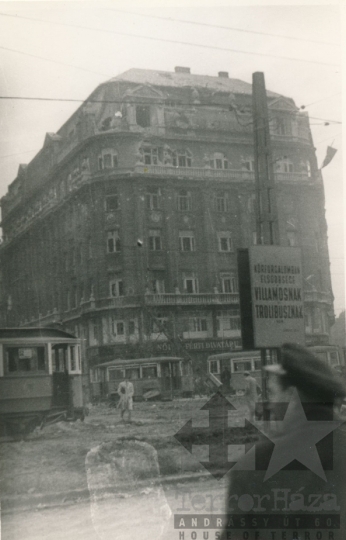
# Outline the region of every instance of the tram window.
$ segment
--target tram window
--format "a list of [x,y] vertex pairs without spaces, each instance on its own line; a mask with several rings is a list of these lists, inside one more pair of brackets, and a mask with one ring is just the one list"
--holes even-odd
[[42,347],[29,347],[25,348],[11,347],[7,348],[6,352],[7,364],[7,373],[25,372],[45,371],[45,349],[42,345]]
[[126,374],[126,378],[131,379],[139,379],[140,377],[140,369],[138,368],[127,368],[125,374]]
[[44,349],[43,347],[39,347],[38,349],[37,347],[37,369],[41,371],[44,371],[45,369],[45,358]]
[[76,371],[77,367],[76,360],[76,351],[75,347],[71,347],[71,366],[70,370],[72,371]]
[[109,381],[122,379],[124,378],[124,374],[123,370],[119,369],[109,369]]
[[157,367],[155,366],[149,366],[147,367],[143,367],[142,370],[142,374],[143,378],[156,378],[157,376]]
[[254,369],[257,370],[261,370],[261,360],[255,360],[254,363]]
[[251,361],[240,361],[236,362],[235,360],[234,365],[234,371],[236,372],[251,371]]
[[219,374],[220,372],[220,362],[217,360],[211,360],[210,363],[210,373],[215,374]]

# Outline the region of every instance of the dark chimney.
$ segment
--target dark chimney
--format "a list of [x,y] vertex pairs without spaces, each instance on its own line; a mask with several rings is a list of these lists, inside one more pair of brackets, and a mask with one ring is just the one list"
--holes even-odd
[[225,71],[221,71],[219,72],[218,73],[218,77],[223,78],[229,78],[229,73]]
[[186,73],[190,74],[190,68],[188,67],[176,66],[175,68],[175,72],[178,73]]

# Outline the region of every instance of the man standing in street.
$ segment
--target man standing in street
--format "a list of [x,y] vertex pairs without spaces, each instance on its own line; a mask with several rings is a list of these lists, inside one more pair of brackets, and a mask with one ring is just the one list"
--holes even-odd
[[133,402],[134,388],[132,383],[125,377],[125,380],[119,384],[117,391],[120,397],[118,404],[118,408],[120,408],[121,412],[121,420],[124,420],[124,416],[126,409],[128,412],[128,421],[131,422],[131,415],[133,408]]
[[256,403],[258,399],[258,395],[257,391],[258,385],[256,379],[250,375],[249,371],[245,371],[244,374],[246,387],[245,385],[245,395],[246,401],[249,411],[249,421],[252,422],[255,420],[255,413]]

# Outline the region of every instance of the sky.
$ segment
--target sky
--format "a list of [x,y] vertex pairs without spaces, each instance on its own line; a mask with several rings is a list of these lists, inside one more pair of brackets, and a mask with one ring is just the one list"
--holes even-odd
[[331,164],[323,170],[333,291],[335,298],[334,308],[337,315],[345,308],[344,245],[344,213],[342,154],[342,104],[341,37],[343,17],[338,3],[317,1],[312,4],[287,5],[279,0],[273,5],[236,5],[229,2],[224,7],[212,5],[211,0],[152,2],[144,1],[136,3],[114,0],[110,2],[0,2],[0,97],[52,98],[52,101],[0,99],[0,197],[6,193],[8,185],[16,178],[19,163],[28,163],[42,146],[46,132],[56,132],[78,107],[78,103],[58,101],[62,99],[85,99],[101,83],[131,68],[155,69],[173,71],[175,66],[189,66],[194,74],[217,75],[217,71],[229,71],[229,76],[251,83],[253,71],[264,71],[267,89],[293,98],[298,107],[304,106],[309,115],[319,165],[323,162],[327,146],[332,144],[338,151]]

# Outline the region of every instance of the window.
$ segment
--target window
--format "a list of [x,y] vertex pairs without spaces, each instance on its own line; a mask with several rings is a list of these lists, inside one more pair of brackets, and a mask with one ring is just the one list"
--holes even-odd
[[191,167],[192,165],[192,155],[190,151],[188,150],[180,150],[172,152],[172,156],[173,162],[173,166],[178,167]]
[[116,381],[123,380],[124,378],[124,371],[123,369],[109,368],[109,381]]
[[192,206],[191,193],[185,190],[180,190],[178,194],[178,210],[181,211],[187,211],[192,209]]
[[233,246],[232,237],[231,233],[226,231],[227,232],[219,232],[217,233],[218,241],[218,248],[220,252],[229,252],[233,251]]
[[254,363],[254,370],[257,370],[258,371],[262,369],[262,364],[261,360],[256,360],[255,358]]
[[110,296],[115,297],[120,297],[124,296],[124,289],[123,280],[121,279],[118,279],[110,281]]
[[144,128],[149,127],[150,127],[151,123],[150,112],[150,106],[146,106],[140,105],[142,106],[136,106],[136,124]]
[[318,333],[322,331],[322,325],[321,312],[320,308],[313,308],[313,315],[312,319],[313,323],[313,332],[316,333],[314,332]]
[[256,196],[255,194],[251,194],[248,198],[247,204],[248,212],[252,214],[255,212]]
[[240,337],[240,314],[238,310],[229,310],[217,312],[217,333],[218,337],[236,337],[234,336]]
[[161,251],[162,249],[162,245],[161,230],[159,229],[152,229],[150,230],[149,231],[149,247],[150,251]]
[[211,316],[205,314],[199,313],[195,313],[197,314],[192,314],[184,320],[184,327],[183,338],[194,338],[212,337],[212,325]]
[[233,273],[225,273],[221,274],[220,278],[221,282],[221,292],[224,293],[233,293],[237,292],[236,279]]
[[210,163],[211,167],[217,169],[228,169],[229,163],[227,159],[224,155],[223,153],[214,153],[214,155]]
[[6,373],[24,372],[46,371],[45,350],[44,346],[39,347],[27,347],[23,348],[13,347],[9,347],[5,349],[6,366]]
[[98,343],[98,325],[97,321],[90,321],[89,324],[89,344],[90,346],[97,345]]
[[149,165],[159,165],[158,148],[156,147],[144,147],[143,150],[143,154],[144,164]]
[[233,361],[233,366],[234,372],[238,372],[251,371],[251,361],[243,360],[239,360],[241,361]]
[[242,158],[242,170],[253,172],[255,169],[255,161],[253,157],[251,156],[247,156],[249,157]]
[[128,324],[128,334],[131,336],[136,334],[136,321],[134,320],[130,320]]
[[125,337],[125,326],[124,321],[120,320],[114,320],[113,318],[112,323],[112,330],[114,335],[117,336],[121,337]]
[[161,208],[160,207],[161,199],[161,192],[159,188],[154,187],[150,188],[151,187],[147,188],[146,199],[146,204],[147,208],[152,210]]
[[113,149],[104,149],[98,159],[99,169],[99,170],[116,168],[118,165],[118,159],[117,152]]
[[279,172],[286,173],[290,173],[294,171],[294,168],[293,163],[289,158],[285,157],[280,157],[276,163],[276,171]]
[[186,252],[190,252],[195,251],[195,244],[194,231],[189,230],[187,231],[179,231],[180,250]]
[[219,212],[227,212],[228,208],[228,197],[227,193],[222,192],[218,192],[216,195],[216,210]]
[[125,374],[126,378],[134,380],[135,379],[139,379],[140,377],[140,368],[130,367],[125,370]]
[[288,134],[288,128],[287,123],[285,118],[275,117],[277,118],[274,118],[271,124],[272,129],[272,133],[283,136]]
[[157,378],[157,366],[155,365],[151,366],[146,366],[142,368],[142,378]]
[[109,231],[107,234],[107,252],[110,253],[120,252],[121,250],[121,244],[118,231]]
[[109,212],[116,210],[119,208],[119,198],[117,194],[111,194],[113,195],[108,195],[106,198],[106,211]]
[[193,273],[184,273],[183,276],[183,282],[184,292],[188,293],[189,294],[194,294],[199,292],[199,287],[198,278],[196,273],[192,272]]

